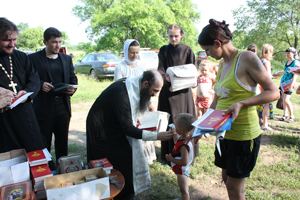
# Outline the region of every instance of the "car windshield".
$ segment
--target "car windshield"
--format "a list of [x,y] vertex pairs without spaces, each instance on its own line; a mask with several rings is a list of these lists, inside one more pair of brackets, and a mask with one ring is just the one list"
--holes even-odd
[[120,58],[113,54],[97,54],[96,56],[96,60],[120,60]]
[[206,56],[206,52],[205,51],[201,51],[197,53],[199,54],[197,55],[202,56]]

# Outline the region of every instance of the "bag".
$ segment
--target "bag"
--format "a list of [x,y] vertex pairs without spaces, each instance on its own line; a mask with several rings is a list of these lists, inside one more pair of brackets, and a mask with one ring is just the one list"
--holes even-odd
[[175,91],[197,86],[197,79],[199,75],[195,65],[193,64],[187,64],[185,65],[176,66],[172,67],[169,67],[166,72],[170,77],[172,90]]
[[283,103],[282,92],[280,92],[280,97],[277,102],[276,107],[278,109],[284,110],[283,109]]

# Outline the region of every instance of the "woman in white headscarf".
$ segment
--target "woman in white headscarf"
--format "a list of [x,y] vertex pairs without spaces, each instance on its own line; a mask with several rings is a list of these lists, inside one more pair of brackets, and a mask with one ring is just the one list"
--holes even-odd
[[[115,81],[121,78],[128,77],[135,77],[141,75],[146,69],[144,65],[139,61],[137,61],[138,55],[139,55],[140,45],[138,41],[133,39],[127,39],[124,44],[124,60],[120,64],[116,66],[114,75],[114,79]],[[144,151],[148,164],[152,164],[154,159],[155,161],[156,159],[155,147],[153,141],[142,141]],[[154,110],[154,109],[150,102],[150,104],[148,107],[149,112]]]
[[115,81],[121,78],[128,77],[135,77],[142,74],[146,70],[145,66],[138,61],[137,60],[139,54],[140,46],[139,42],[137,40],[131,39],[127,39],[124,44],[124,60],[120,64],[116,66],[114,74],[114,79]]

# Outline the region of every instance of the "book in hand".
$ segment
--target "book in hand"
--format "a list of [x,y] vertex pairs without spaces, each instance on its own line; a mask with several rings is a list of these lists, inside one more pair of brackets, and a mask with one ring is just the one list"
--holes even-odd
[[49,160],[50,161],[52,160],[51,157],[52,157],[48,150],[47,149],[46,147],[45,149],[41,150],[32,151],[27,153],[29,165],[32,166],[30,167],[44,164],[47,164]]
[[300,73],[300,67],[291,67],[289,71],[291,72]]
[[151,131],[156,131],[160,132],[162,131],[166,131],[168,125],[169,117],[170,115],[166,112],[158,111],[155,111],[151,112],[146,112],[141,116],[140,121],[141,119],[141,124],[136,125],[139,129]]
[[54,86],[54,91],[55,93],[59,93],[65,91],[69,88],[77,88],[81,86],[82,85],[75,85],[63,83],[59,83],[59,84],[52,85]]
[[89,163],[91,168],[98,168],[102,167],[106,172],[108,174],[112,173],[111,172],[111,169],[113,169],[113,167],[111,163],[109,162],[107,158],[101,158],[103,159],[91,160]]
[[277,77],[275,78],[283,76],[283,74],[287,73],[284,71],[278,71],[274,72],[275,73],[271,76]]
[[195,126],[194,133],[193,131],[192,137],[194,137],[205,134],[205,133],[209,133],[226,130],[230,130],[231,128],[232,120],[231,113],[230,113],[226,115],[221,115],[225,112],[220,110],[209,109],[206,113],[193,123],[192,125]]
[[294,85],[291,89],[290,87],[290,90],[288,89],[291,85],[292,83],[292,79],[291,79],[289,80],[288,80],[280,84],[281,89],[284,93],[285,92],[289,91],[293,89],[294,89]]
[[32,94],[33,94],[33,92],[30,92],[26,93],[22,95],[20,95],[20,96],[13,99],[11,105],[7,106],[6,107],[6,108],[11,109],[12,109],[18,105]]
[[1,196],[1,200],[10,200],[16,199],[29,200],[33,199],[34,194],[32,190],[32,185],[30,180],[28,181],[16,183],[10,185],[2,186],[0,190]]

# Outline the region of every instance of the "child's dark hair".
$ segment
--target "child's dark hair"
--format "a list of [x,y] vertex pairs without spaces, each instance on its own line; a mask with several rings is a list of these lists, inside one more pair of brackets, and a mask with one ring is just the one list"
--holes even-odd
[[194,126],[190,124],[192,124],[195,121],[194,116],[188,113],[182,113],[180,114],[179,114],[175,117],[176,123],[178,127],[178,128],[182,128],[186,131],[191,132],[189,131],[193,130]]
[[256,45],[254,44],[250,44],[247,48],[248,51],[253,51],[251,52],[257,53],[258,49]]
[[221,22],[212,19],[209,20],[209,25],[208,25],[204,27],[199,35],[198,39],[198,43],[201,45],[213,45],[215,40],[217,40],[221,42],[222,44],[226,44],[227,43],[232,39],[233,35],[229,29],[228,26],[229,26],[224,20]]

